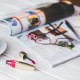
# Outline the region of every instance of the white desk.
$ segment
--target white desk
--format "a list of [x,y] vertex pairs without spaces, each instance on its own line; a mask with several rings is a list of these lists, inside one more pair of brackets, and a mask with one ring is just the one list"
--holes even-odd
[[[19,12],[20,10],[24,10],[26,8],[37,5],[37,4],[42,3],[46,1],[47,2],[52,1],[50,2],[55,2],[59,0],[53,0],[55,1],[51,0],[43,0],[45,1],[41,0],[36,0],[38,1],[34,0],[36,1],[30,0],[12,0],[14,1],[8,0],[1,0],[0,3],[0,17],[2,17],[6,15],[12,14],[14,12]],[[22,73],[22,72],[26,74],[24,75],[22,75],[22,78],[18,80],[26,80],[24,79],[31,80],[48,80],[46,79],[53,80],[58,80],[58,79],[48,76],[48,75],[38,71],[34,72],[29,72],[20,71],[18,71]],[[4,68],[4,72],[1,72],[0,70],[0,80],[4,80],[2,79],[7,80],[15,80],[15,78],[10,77],[10,76],[5,74],[5,70]],[[4,66],[0,68],[2,71],[3,68]],[[26,77],[23,78],[23,76],[24,76]],[[17,75],[17,74],[16,73],[16,75]],[[2,68],[2,69],[1,69],[1,68]]]
[[[54,69],[54,73],[53,71],[54,76],[53,77],[46,74],[38,71],[32,72],[27,72],[19,70],[16,70],[20,73],[18,74],[12,73],[13,75],[16,74],[14,75],[19,76],[19,74],[23,74],[17,79],[14,78],[16,77],[12,78],[8,76],[10,75],[6,75],[5,72],[6,71],[8,70],[4,68],[7,66],[3,65],[5,66],[0,66],[0,70],[2,70],[3,72],[0,71],[0,80],[4,80],[2,79],[6,80],[80,80],[80,65],[79,67],[80,63],[80,62],[77,61],[80,61],[80,58],[79,58],[77,59],[76,59],[60,66]],[[35,6],[35,5],[43,2],[44,4],[45,1],[48,2],[54,2],[59,0],[13,0],[14,1],[8,0],[3,0],[1,1],[0,2],[0,17],[3,16],[7,15],[5,14],[10,14],[10,13],[19,11],[28,7]]]

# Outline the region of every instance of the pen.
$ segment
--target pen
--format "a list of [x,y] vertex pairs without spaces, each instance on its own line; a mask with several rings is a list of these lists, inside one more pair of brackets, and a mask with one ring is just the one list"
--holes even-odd
[[73,32],[78,39],[80,39],[79,35],[77,33],[68,20],[65,20],[65,23],[69,29]]
[[19,61],[13,60],[6,60],[6,64],[14,68],[18,68],[19,69],[32,71],[35,69],[35,66],[34,66],[30,64]]

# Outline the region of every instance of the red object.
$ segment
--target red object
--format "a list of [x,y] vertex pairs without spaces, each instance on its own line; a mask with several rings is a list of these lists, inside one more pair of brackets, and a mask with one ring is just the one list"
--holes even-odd
[[6,63],[7,64],[12,67],[15,68],[15,66],[16,62],[13,60],[7,60]]
[[25,58],[29,60],[33,63],[34,65],[35,63],[35,61],[27,57]]
[[30,34],[29,33],[28,38],[36,42],[38,42],[42,40],[42,38],[40,38],[34,34]]
[[35,64],[35,62],[36,61],[32,60],[32,63]]

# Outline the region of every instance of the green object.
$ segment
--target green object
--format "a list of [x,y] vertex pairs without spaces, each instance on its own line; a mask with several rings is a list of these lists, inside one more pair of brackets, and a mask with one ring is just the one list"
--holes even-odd
[[66,47],[72,50],[75,46],[73,45],[67,45]]

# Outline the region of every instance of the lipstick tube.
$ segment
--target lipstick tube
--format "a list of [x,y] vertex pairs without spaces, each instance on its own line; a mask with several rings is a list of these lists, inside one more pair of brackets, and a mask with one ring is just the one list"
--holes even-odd
[[6,64],[7,64],[12,67],[15,68],[28,71],[34,71],[35,70],[35,66],[33,66],[33,65],[22,62],[13,60],[6,60]]

